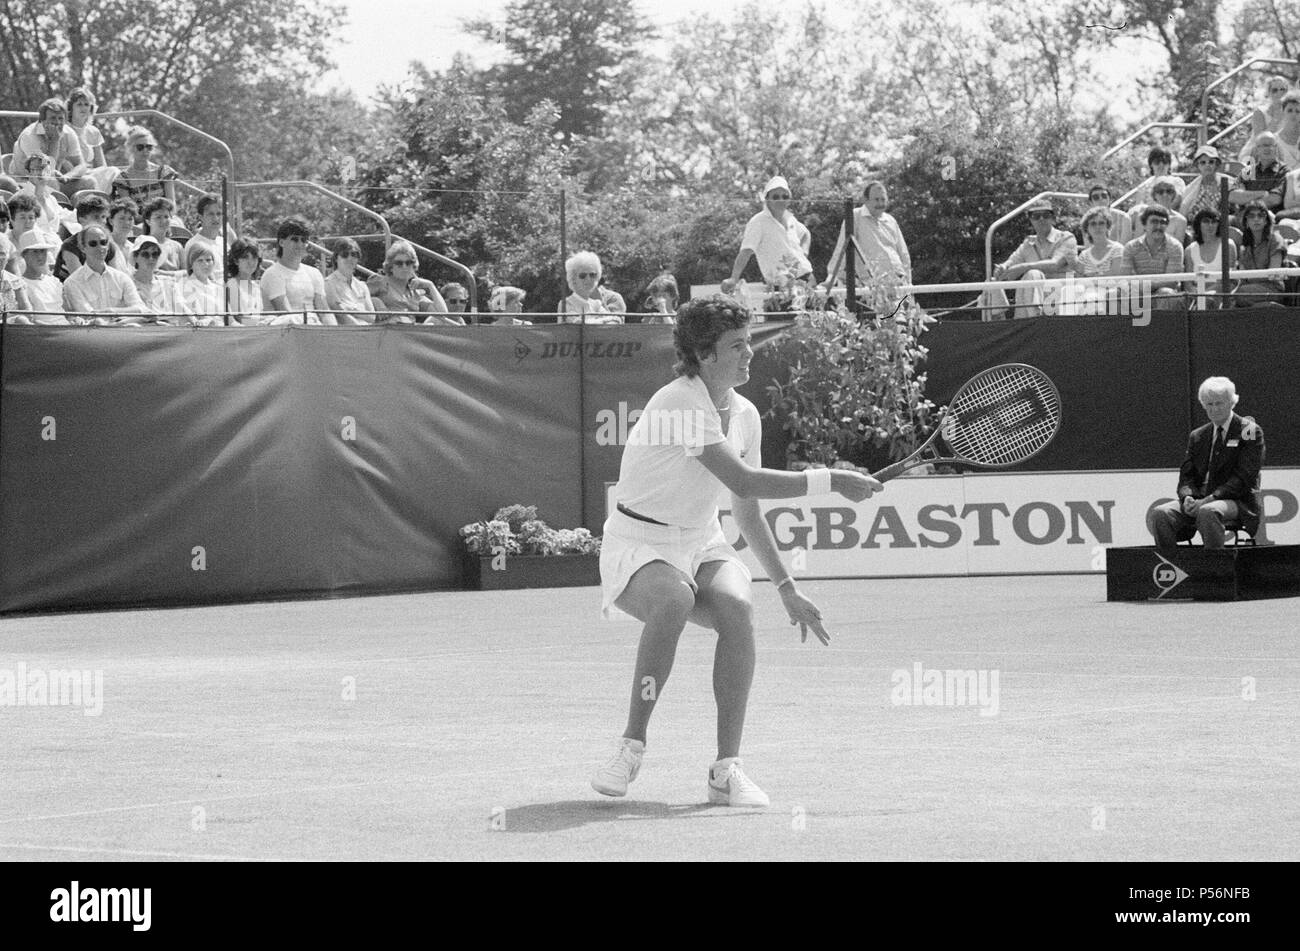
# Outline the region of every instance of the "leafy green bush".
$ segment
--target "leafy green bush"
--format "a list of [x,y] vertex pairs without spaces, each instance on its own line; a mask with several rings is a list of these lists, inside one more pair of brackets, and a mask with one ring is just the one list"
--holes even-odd
[[[833,465],[839,461],[876,468],[913,452],[929,432],[934,405],[924,398],[925,375],[915,372],[927,351],[918,341],[929,320],[921,309],[908,300],[897,307],[897,313],[886,317],[871,316],[860,321],[842,308],[819,312],[805,312],[775,348],[777,366],[788,370],[788,378],[767,388],[771,403],[767,416],[777,419],[790,436],[787,464]],[[878,313],[889,314],[886,288],[878,296]]]

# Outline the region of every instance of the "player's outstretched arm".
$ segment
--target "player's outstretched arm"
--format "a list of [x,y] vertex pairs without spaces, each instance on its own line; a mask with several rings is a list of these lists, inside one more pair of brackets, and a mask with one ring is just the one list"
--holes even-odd
[[841,469],[795,472],[749,467],[739,457],[729,443],[722,441],[703,448],[700,457],[702,464],[737,497],[744,499],[773,499],[794,498],[816,493],[818,482],[830,481],[827,489],[855,502],[864,500],[884,488],[877,480],[854,470]]
[[820,608],[798,590],[796,583],[782,562],[768,525],[762,514],[757,500],[740,498],[732,494],[732,510],[741,534],[777,589],[792,625],[799,624],[801,632],[801,641],[806,641],[809,627],[824,646],[829,643],[830,635],[824,627]]

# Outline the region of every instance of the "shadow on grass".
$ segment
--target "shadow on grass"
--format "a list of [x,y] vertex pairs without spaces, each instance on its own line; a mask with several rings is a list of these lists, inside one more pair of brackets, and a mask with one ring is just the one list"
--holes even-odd
[[718,814],[746,815],[764,813],[761,809],[732,809],[707,803],[670,805],[666,803],[616,799],[574,800],[549,803],[528,804],[504,810],[504,831],[514,833],[545,833],[577,828],[591,824],[624,821],[691,818],[712,811]]

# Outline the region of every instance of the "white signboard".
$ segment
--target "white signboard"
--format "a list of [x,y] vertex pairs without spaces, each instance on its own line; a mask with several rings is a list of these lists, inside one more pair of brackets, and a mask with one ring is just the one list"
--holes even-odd
[[[761,503],[783,558],[798,577],[811,578],[1105,572],[1104,547],[1151,545],[1144,518],[1149,507],[1174,496],[1178,477],[1176,469],[1047,473],[993,473],[899,478],[887,484],[885,492],[864,503],[852,504],[837,494]],[[1262,480],[1264,511],[1259,541],[1300,545],[1300,469],[1264,469]],[[738,544],[740,535],[729,511],[723,510],[722,521],[728,539]],[[739,553],[758,579],[766,576],[750,552],[742,546]],[[612,485],[607,506],[613,507]]]

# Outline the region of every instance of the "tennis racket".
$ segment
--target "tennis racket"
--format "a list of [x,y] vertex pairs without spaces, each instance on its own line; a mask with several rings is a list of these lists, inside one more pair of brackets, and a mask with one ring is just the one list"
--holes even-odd
[[883,483],[910,469],[929,463],[993,469],[1005,468],[1024,462],[1042,451],[1059,431],[1062,418],[1060,397],[1056,386],[1043,372],[1032,366],[1015,363],[1000,365],[984,370],[961,386],[941,416],[934,432],[922,446],[906,458],[871,475]]

